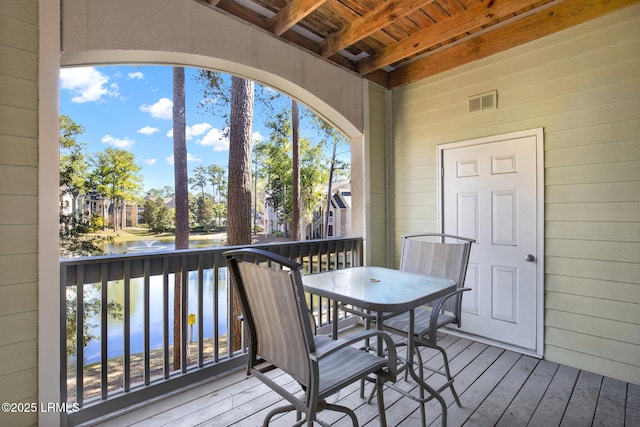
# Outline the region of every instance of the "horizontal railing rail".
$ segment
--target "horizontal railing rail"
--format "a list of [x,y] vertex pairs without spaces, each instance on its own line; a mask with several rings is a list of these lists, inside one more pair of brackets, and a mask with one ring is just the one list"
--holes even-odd
[[[224,252],[238,247],[218,246],[208,248],[66,259],[60,260],[61,312],[65,314],[59,323],[63,332],[60,346],[61,362],[62,403],[78,409],[61,415],[62,425],[74,425],[104,416],[151,398],[172,392],[187,385],[236,370],[246,364],[245,344],[235,352],[233,348],[233,292],[227,276]],[[363,265],[362,238],[339,238],[251,245],[298,261],[304,265],[304,274]],[[336,320],[346,319],[349,314],[342,312],[339,319],[331,319],[330,301],[309,294],[308,301],[320,329]],[[179,337],[179,352],[173,352],[174,334]],[[174,308],[177,304],[179,321],[174,323]]]

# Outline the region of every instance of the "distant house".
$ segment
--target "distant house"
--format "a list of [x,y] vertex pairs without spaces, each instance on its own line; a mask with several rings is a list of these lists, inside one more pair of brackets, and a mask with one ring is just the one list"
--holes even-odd
[[[104,219],[105,226],[113,226],[113,212],[114,206],[110,198],[106,197],[94,190],[78,194],[61,189],[60,194],[60,213],[64,215],[83,215],[90,216],[95,215]],[[136,227],[140,222],[142,212],[145,210],[135,202],[125,202],[124,208],[118,213],[119,222],[119,226],[124,228],[129,227]]]
[[[343,237],[351,235],[351,183],[347,181],[333,184],[331,200],[329,207],[328,230],[327,237]],[[323,203],[314,213],[312,222],[307,225],[307,235],[311,238],[323,238],[324,223],[326,215],[327,204]]]

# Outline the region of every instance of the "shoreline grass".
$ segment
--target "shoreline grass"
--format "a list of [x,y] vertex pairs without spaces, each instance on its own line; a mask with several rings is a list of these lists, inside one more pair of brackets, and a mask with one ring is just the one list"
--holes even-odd
[[[100,397],[102,376],[101,362],[95,362],[84,366],[83,373],[83,400]],[[124,392],[124,355],[108,359],[107,364],[107,390],[110,395]],[[144,384],[144,352],[130,355],[130,388]],[[150,351],[149,366],[151,381],[162,379],[164,375],[164,366],[163,349],[159,348]],[[69,365],[67,372],[67,402],[73,402],[77,401],[76,371],[75,365]],[[198,342],[191,342],[189,346],[189,352],[187,360],[187,366],[198,365]],[[203,356],[205,360],[213,360],[214,356],[213,338],[203,340]],[[227,355],[227,335],[219,337],[219,346],[218,355],[221,359]],[[169,348],[169,369],[171,373],[175,372],[172,367],[173,359],[173,344]]]

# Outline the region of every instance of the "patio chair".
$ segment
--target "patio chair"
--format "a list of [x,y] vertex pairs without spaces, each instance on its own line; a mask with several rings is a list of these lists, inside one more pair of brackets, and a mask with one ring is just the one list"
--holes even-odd
[[[298,427],[306,423],[309,427],[315,421],[324,426],[329,426],[317,418],[317,413],[325,409],[343,412],[349,416],[354,426],[359,424],[353,411],[346,407],[328,403],[325,399],[346,386],[369,376],[376,382],[379,416],[385,421],[382,387],[384,379],[395,380],[396,366],[396,351],[390,335],[381,331],[365,330],[342,339],[335,340],[325,336],[314,336],[301,278],[301,264],[272,253],[257,249],[242,249],[225,252],[228,264],[241,307],[248,336],[248,374],[253,375],[287,400],[291,404],[271,410],[264,419],[263,426],[267,426],[274,415],[295,410]],[[266,373],[275,369],[280,369],[292,377],[300,386],[299,392],[290,392],[270,378]],[[369,338],[383,340],[387,353],[385,357],[354,347],[355,343],[363,341]]]
[[[422,233],[403,236],[400,264],[400,270],[451,279],[456,282],[456,290],[432,303],[415,310],[414,325],[414,337],[408,337],[409,327],[409,313],[404,313],[384,321],[383,329],[394,334],[403,336],[408,339],[413,339],[416,359],[420,378],[424,378],[424,368],[446,376],[446,383],[437,390],[438,394],[449,387],[456,402],[461,407],[460,400],[454,387],[446,352],[438,343],[438,329],[448,325],[461,326],[462,293],[471,289],[464,287],[465,278],[472,244],[475,240],[458,236],[438,233]],[[431,369],[423,365],[419,346],[429,347],[439,351],[443,358],[444,371]],[[432,398],[424,398],[423,389],[418,400],[421,404],[421,414],[424,426],[425,419],[424,404]]]

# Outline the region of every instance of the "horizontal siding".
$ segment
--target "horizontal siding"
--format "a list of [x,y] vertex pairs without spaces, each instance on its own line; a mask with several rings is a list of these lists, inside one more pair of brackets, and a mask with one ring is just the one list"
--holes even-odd
[[[19,0],[1,3],[0,8],[0,269],[0,385],[0,399],[4,402],[38,402],[38,276],[38,217],[38,81],[38,0]],[[22,426],[36,425],[38,413],[5,414],[1,416],[3,425]]]
[[589,278],[573,276],[565,276],[553,274],[547,274],[545,278],[545,287],[548,292],[562,293],[566,294],[579,295],[601,299],[607,299],[626,302],[636,304],[640,304],[640,290],[638,285],[633,283],[615,281],[611,279]]
[[37,140],[33,138],[13,137],[15,136],[0,135],[0,165],[10,164],[13,165],[31,166],[36,167],[38,155],[37,148]]
[[[12,165],[0,165],[0,194],[11,195],[32,195],[37,193],[38,181],[38,174],[37,168],[32,166]],[[16,181],[20,183],[20,185],[16,185]]]
[[606,336],[614,341],[621,342],[627,342],[632,345],[640,345],[640,332],[636,326],[631,322],[625,321],[618,321],[590,315],[579,314],[562,311],[561,309],[548,309],[546,319],[547,326],[558,329],[573,330],[579,330],[584,334],[596,337],[602,336]]
[[[436,230],[436,145],[535,128],[544,127],[545,157],[545,358],[557,362],[636,383],[640,382],[640,213],[640,5],[636,5],[593,21],[395,90],[393,94],[394,181],[395,189],[395,234]],[[467,97],[492,90],[498,90],[498,109],[474,114],[466,113]]]
[[548,238],[567,239],[579,239],[627,242],[636,242],[640,240],[640,222],[600,222],[578,221],[566,222],[557,221],[548,223],[545,231]]
[[0,245],[0,255],[19,254],[27,254],[32,253],[37,246],[37,230],[31,225],[0,225],[0,242],[12,242],[12,246],[6,245]]
[[38,295],[38,287],[36,282],[32,281],[27,283],[21,282],[13,284],[3,284],[0,288],[0,312],[4,315],[11,315],[20,313],[37,311],[38,307],[38,303],[37,299]]

